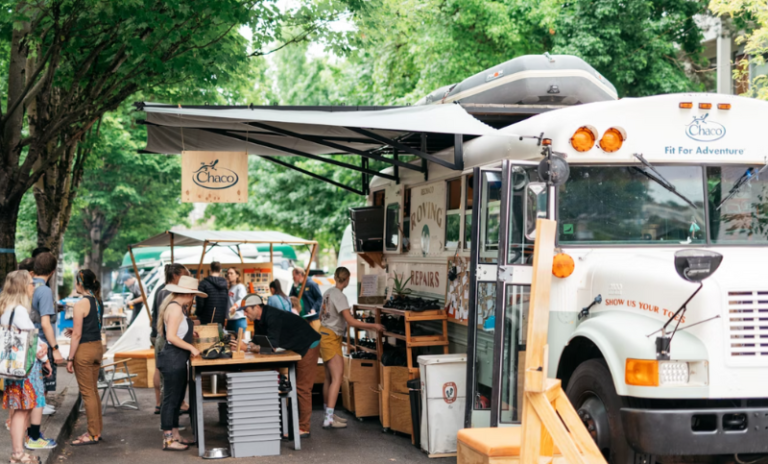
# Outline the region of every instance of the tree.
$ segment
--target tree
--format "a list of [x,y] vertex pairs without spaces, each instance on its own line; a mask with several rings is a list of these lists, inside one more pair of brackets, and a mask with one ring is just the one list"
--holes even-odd
[[[215,99],[218,88],[226,88],[229,80],[241,78],[248,52],[248,43],[237,31],[243,24],[252,28],[254,48],[258,50],[280,31],[283,17],[276,5],[269,0],[153,0],[107,1],[92,0],[12,1],[0,2],[0,50],[3,54],[4,90],[0,112],[0,248],[13,248],[19,207],[25,192],[39,181],[35,193],[38,206],[38,243],[56,250],[67,225],[73,199],[82,176],[88,151],[78,149],[77,144],[86,137],[105,113],[114,109],[140,89],[156,94],[190,85]],[[15,267],[15,255],[0,253],[0,280]],[[314,21],[311,10],[301,9],[296,21]],[[312,22],[307,30],[314,31],[321,28]]]
[[179,159],[173,156],[142,154],[135,153],[147,135],[143,127],[131,127],[133,115],[124,107],[119,111],[105,115],[101,123],[99,140],[87,161],[82,185],[74,206],[73,222],[66,241],[66,250],[82,258],[85,265],[98,276],[102,276],[102,263],[108,266],[119,264],[128,245],[168,229],[182,222],[192,208],[190,204],[180,204],[181,182],[181,169]]

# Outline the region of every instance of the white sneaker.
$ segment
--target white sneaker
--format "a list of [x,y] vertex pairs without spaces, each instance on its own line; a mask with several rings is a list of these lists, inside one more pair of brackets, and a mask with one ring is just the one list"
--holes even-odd
[[347,424],[342,422],[336,421],[328,422],[330,421],[324,421],[323,424],[323,429],[335,429],[346,428]]
[[43,410],[43,415],[52,415],[56,413],[56,409],[52,406],[47,404],[46,405]]

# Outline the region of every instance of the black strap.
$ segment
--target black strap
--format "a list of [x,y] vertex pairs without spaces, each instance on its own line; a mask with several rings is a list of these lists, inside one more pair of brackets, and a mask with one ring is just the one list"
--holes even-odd
[[12,313],[10,317],[9,325],[9,329],[13,327],[13,322],[15,314],[15,308],[16,310],[15,306],[12,311]]

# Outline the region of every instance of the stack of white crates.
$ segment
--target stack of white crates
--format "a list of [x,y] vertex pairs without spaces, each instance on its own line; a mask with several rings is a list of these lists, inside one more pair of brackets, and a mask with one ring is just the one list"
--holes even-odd
[[280,407],[278,385],[278,373],[274,371],[231,373],[227,374],[228,433],[231,451],[231,455],[236,458],[258,456],[272,456],[280,454]]

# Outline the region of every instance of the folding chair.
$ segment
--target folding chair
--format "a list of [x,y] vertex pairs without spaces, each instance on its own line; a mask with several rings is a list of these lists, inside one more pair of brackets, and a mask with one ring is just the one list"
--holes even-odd
[[[102,392],[101,398],[102,406],[102,414],[105,413],[109,401],[115,409],[124,409],[139,410],[139,404],[133,386],[133,378],[138,376],[135,374],[131,374],[127,363],[131,360],[130,358],[108,364],[101,366],[98,385],[98,390]],[[121,402],[118,397],[117,390],[127,390],[129,394],[130,398]],[[81,412],[84,407],[81,401]],[[121,363],[123,367],[118,367]]]

